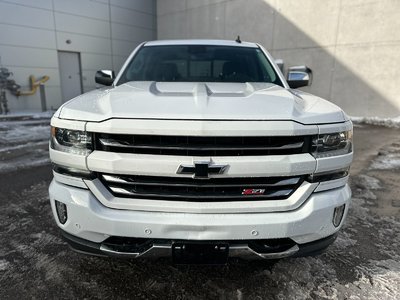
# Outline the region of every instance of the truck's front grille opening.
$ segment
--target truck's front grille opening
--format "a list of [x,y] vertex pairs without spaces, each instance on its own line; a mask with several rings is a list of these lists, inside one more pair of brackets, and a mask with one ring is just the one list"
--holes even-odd
[[276,200],[288,198],[304,181],[304,176],[288,177],[267,177],[245,178],[221,178],[199,179],[183,177],[160,177],[129,175],[99,174],[99,178],[114,196],[121,197],[178,201],[205,202],[240,201]]
[[310,152],[311,136],[267,136],[249,137],[245,136],[235,137],[225,137],[173,136],[149,135],[131,135],[98,133],[96,136],[96,149],[103,151],[125,153],[151,154],[158,155],[197,156],[244,156],[267,155],[286,155],[304,153]]

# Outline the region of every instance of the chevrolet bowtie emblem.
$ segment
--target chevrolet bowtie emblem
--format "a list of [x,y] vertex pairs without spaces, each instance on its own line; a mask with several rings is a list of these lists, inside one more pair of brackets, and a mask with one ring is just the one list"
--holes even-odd
[[228,165],[214,165],[209,162],[194,162],[194,165],[180,165],[177,171],[178,174],[192,174],[194,178],[206,179],[209,178],[209,174],[221,174],[225,172],[228,167]]

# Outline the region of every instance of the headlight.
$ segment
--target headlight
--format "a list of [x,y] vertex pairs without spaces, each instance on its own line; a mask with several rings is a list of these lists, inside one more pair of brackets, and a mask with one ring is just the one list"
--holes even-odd
[[73,130],[53,127],[51,129],[51,148],[56,150],[75,154],[84,155],[89,154],[92,150],[92,134],[84,131]]
[[312,155],[317,158],[328,157],[342,155],[352,152],[352,130],[349,131],[339,132],[319,135],[313,139],[313,146]]

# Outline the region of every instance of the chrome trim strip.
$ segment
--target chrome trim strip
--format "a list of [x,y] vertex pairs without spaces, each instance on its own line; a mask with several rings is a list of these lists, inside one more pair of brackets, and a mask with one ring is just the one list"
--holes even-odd
[[111,249],[107,246],[105,245],[101,245],[100,248],[100,250],[110,255],[121,256],[127,256],[135,258],[136,258],[141,254],[138,252],[124,252],[116,251]]
[[[259,253],[250,248],[246,245],[241,245],[237,246],[233,246],[229,248],[230,256],[235,256],[241,257],[244,253],[248,256],[250,255],[254,256],[254,255],[264,259],[278,259],[288,257],[293,255],[297,252],[299,251],[299,246],[295,245],[289,249],[285,251],[281,252],[269,253]],[[233,252],[232,255],[231,255],[231,251]]]
[[[300,181],[300,177],[297,177],[286,179],[281,180],[275,183],[271,183],[255,184],[252,183],[248,184],[244,183],[236,184],[218,184],[198,183],[200,184],[192,183],[180,183],[156,182],[158,181],[151,182],[129,181],[124,179],[119,176],[105,175],[105,174],[101,177],[108,183],[119,183],[129,185],[146,185],[153,186],[151,185],[164,186],[189,187],[238,187],[272,187],[290,185],[296,185]],[[179,180],[179,177],[174,177],[178,180]]]
[[[299,246],[295,245],[289,249],[281,252],[269,253],[259,253],[250,248],[246,243],[242,245],[237,245],[229,246],[229,257],[240,257],[244,258],[246,257],[266,259],[277,259],[289,257],[293,255],[299,251]],[[166,244],[153,244],[153,246],[141,253],[137,252],[122,252],[113,250],[103,244],[99,249],[109,255],[116,256],[137,258],[142,257],[144,258],[155,257],[171,256],[172,250],[172,244],[168,243]]]
[[115,193],[126,195],[134,197],[147,197],[154,198],[152,197],[166,198],[189,199],[240,199],[247,200],[245,199],[264,198],[284,196],[287,196],[294,190],[292,189],[279,190],[269,194],[255,195],[226,195],[228,196],[214,195],[207,196],[201,195],[171,194],[145,193],[138,193],[130,191],[127,189],[119,187],[115,187],[109,186],[110,189]]
[[221,150],[219,151],[234,150],[278,150],[295,149],[303,147],[304,142],[293,143],[277,147],[262,147],[264,146],[256,147],[246,147],[245,145],[241,146],[233,147],[210,147],[178,146],[171,146],[167,145],[163,146],[151,145],[142,145],[126,144],[117,140],[113,139],[99,138],[100,143],[104,146],[113,147],[127,148],[132,149],[145,149],[168,150],[182,150],[205,151],[216,151]]
[[116,251],[111,249],[107,246],[106,245],[102,245],[100,246],[100,250],[110,255],[115,256],[119,256],[136,258],[141,257],[150,257],[155,256],[153,257],[162,256],[170,256],[172,251],[172,245],[170,244],[153,244],[152,247],[151,247],[143,252],[124,252]]
[[104,207],[114,209],[143,212],[182,213],[205,214],[219,213],[223,214],[227,217],[234,213],[240,214],[249,213],[257,214],[255,213],[286,212],[290,212],[297,209],[306,202],[312,194],[318,184],[305,181],[288,197],[284,199],[264,199],[266,200],[257,199],[258,201],[242,199],[233,201],[216,201],[212,202],[208,201],[180,201],[180,199],[151,199],[148,197],[141,198],[114,194],[98,178],[92,181],[88,180],[83,180],[93,194]]

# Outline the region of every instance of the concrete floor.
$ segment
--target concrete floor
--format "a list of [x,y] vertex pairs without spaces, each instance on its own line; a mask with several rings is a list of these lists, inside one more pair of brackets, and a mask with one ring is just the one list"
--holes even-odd
[[[34,122],[0,122],[0,299],[31,298],[35,299],[132,298],[168,298],[185,299],[189,298],[288,299],[400,299],[400,195],[400,130],[369,126],[356,126],[354,131],[355,157],[351,172],[351,184],[353,192],[353,202],[347,221],[338,239],[325,254],[315,257],[282,260],[277,262],[248,262],[239,260],[231,261],[227,266],[173,266],[168,259],[154,261],[126,260],[85,256],[72,252],[62,240],[53,220],[48,199],[47,188],[51,179],[51,168],[47,159],[48,120],[38,120]],[[26,138],[19,138],[21,133],[26,133]]]

